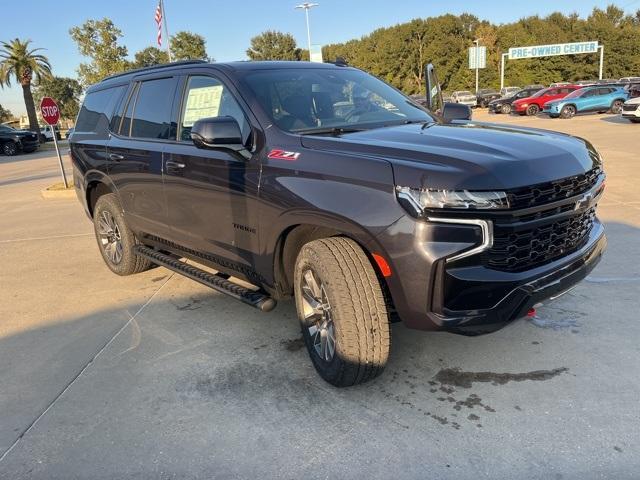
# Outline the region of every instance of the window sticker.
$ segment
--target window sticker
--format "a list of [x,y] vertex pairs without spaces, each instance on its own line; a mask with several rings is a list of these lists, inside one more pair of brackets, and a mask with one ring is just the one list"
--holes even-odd
[[190,89],[187,98],[183,120],[183,127],[191,127],[198,119],[209,117],[217,117],[218,115],[223,89],[223,85],[216,85]]

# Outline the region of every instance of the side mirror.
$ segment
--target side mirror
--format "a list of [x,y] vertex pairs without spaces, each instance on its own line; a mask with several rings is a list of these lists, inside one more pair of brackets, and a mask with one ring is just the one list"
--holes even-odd
[[444,104],[442,111],[442,116],[445,121],[449,123],[455,120],[472,120],[472,110],[469,106],[458,103],[448,103],[448,102]]
[[230,116],[221,116],[198,119],[193,125],[190,133],[192,141],[197,148],[206,149],[227,149],[239,153],[245,158],[249,158],[250,154],[243,143],[241,129],[236,119]]
[[440,113],[443,107],[443,99],[440,84],[439,84],[433,64],[429,63],[425,68],[426,90],[426,101],[428,109],[435,113]]

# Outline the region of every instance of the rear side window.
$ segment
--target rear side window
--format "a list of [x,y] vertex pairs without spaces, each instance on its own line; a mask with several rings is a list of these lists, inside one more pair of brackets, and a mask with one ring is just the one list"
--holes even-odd
[[126,86],[118,86],[88,93],[86,96],[78,116],[75,128],[75,132],[90,132],[107,131],[109,124],[111,115],[116,104],[124,93]]
[[175,132],[172,132],[171,121],[172,105],[177,81],[176,78],[164,78],[141,82],[138,91],[133,110],[133,118],[131,128],[131,137],[158,139],[164,139],[175,138]]

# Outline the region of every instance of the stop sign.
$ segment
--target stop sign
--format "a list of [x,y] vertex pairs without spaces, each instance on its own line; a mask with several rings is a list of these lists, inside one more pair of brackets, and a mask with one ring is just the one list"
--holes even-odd
[[44,97],[41,102],[40,107],[41,114],[45,122],[49,125],[55,125],[59,122],[60,114],[59,108],[56,102],[52,98],[48,97]]

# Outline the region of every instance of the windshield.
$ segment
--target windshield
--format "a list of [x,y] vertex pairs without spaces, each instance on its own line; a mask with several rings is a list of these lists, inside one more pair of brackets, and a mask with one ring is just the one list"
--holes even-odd
[[534,98],[539,97],[547,93],[552,88],[546,88],[548,89],[543,89],[531,95],[530,98]]
[[13,128],[5,125],[1,125],[0,128],[0,132],[11,133],[9,132],[14,132],[17,131]]
[[428,112],[392,87],[372,76],[358,70],[341,68],[331,69],[276,69],[251,73],[246,76],[246,82],[264,110],[278,127],[290,132],[311,132],[315,129],[322,130],[329,128],[342,129],[360,129],[380,127],[387,125],[418,122],[430,122],[435,120]]
[[564,99],[568,99],[581,97],[582,95],[588,91],[591,91],[588,89],[578,89],[573,91],[564,97]]

